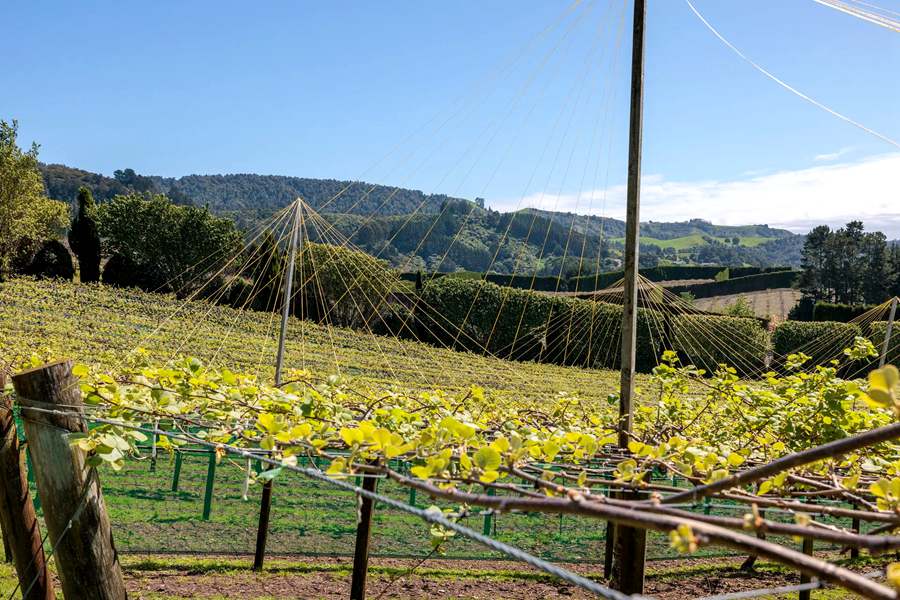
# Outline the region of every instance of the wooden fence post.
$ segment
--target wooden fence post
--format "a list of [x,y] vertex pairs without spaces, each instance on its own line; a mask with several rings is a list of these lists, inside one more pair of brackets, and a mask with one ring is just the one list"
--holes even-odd
[[4,562],[10,565],[14,561],[12,549],[4,526],[2,520],[0,520],[0,534],[3,538],[4,554]]
[[47,568],[39,526],[30,496],[23,451],[20,446],[11,400],[3,395],[5,375],[0,373],[0,457],[0,519],[8,562],[14,562],[23,597],[27,592],[26,600],[51,600],[55,598],[54,587]]
[[[373,508],[373,501],[365,497],[360,497],[359,518],[357,527],[350,595],[350,600],[364,600],[366,593],[366,583],[370,541],[371,537],[371,527]],[[370,474],[363,478],[362,489],[372,492],[376,490],[377,478]]]
[[[611,587],[626,594],[642,594],[644,587],[647,532],[643,529],[620,525],[614,527],[611,573]],[[622,490],[617,497],[624,499],[640,499],[648,497],[646,493]]]
[[[857,533],[861,533],[861,523],[859,518],[853,518],[851,522],[851,529]],[[860,557],[860,551],[858,547],[855,547],[850,549],[850,558],[854,559]],[[855,502],[853,505],[854,510],[860,508]]]
[[273,486],[273,481],[270,479],[263,484],[262,496],[261,500],[256,544],[253,569],[257,571],[262,570],[264,562],[267,539],[271,510],[271,502]]
[[[813,538],[803,538],[802,547],[802,552],[807,555],[812,556],[813,554]],[[798,595],[799,600],[810,600],[811,596],[811,590],[801,590]],[[801,573],[800,580],[801,585],[812,582],[810,576],[803,573]]]
[[608,580],[612,577],[612,568],[615,539],[615,523],[608,521],[606,523],[604,539],[605,543],[604,562],[603,577]]
[[[24,426],[35,469],[35,479],[42,501],[46,525],[57,562],[57,568],[66,600],[124,600],[127,595],[96,471],[85,466],[85,452],[69,444],[68,433],[73,432],[86,432],[79,381],[72,373],[72,361],[60,361],[22,372],[12,377],[19,404],[22,409]],[[61,411],[57,413],[45,412],[45,409]]]

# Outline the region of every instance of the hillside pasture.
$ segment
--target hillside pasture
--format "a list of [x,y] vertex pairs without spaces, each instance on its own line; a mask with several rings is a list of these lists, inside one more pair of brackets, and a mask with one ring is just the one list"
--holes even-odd
[[[703,246],[708,244],[705,238],[712,237],[699,233],[668,239],[657,238],[645,236],[641,236],[640,241],[643,244],[647,244],[656,246],[662,249],[669,248],[673,248],[677,251],[686,250],[698,246]],[[739,246],[748,247],[755,247],[775,239],[761,236],[739,236]],[[731,245],[731,238],[719,237],[712,238],[724,244]],[[612,238],[611,242],[624,244],[624,238]]]

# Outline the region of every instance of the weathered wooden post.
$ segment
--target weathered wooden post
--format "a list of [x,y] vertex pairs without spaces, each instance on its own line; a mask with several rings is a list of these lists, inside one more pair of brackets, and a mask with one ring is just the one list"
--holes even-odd
[[7,535],[5,529],[3,526],[2,520],[0,520],[0,534],[3,538],[4,556],[4,562],[11,565],[14,561],[12,549]]
[[[628,157],[625,253],[621,362],[620,399],[618,429],[618,442],[620,447],[627,449],[632,428],[634,408],[633,404],[636,350],[637,309],[639,248],[641,154],[644,63],[644,25],[646,9],[646,0],[634,0],[631,77],[631,95],[629,133],[629,153]],[[646,547],[646,530],[621,525],[614,528],[613,554],[611,587],[627,594],[643,594]]]
[[55,598],[54,587],[47,568],[39,526],[30,496],[23,451],[20,446],[11,400],[3,395],[5,375],[0,373],[0,457],[0,517],[5,545],[8,549],[8,560],[14,562],[23,596],[27,591],[26,600],[51,600]]
[[[366,586],[373,507],[373,501],[360,495],[359,500],[360,504],[359,509],[351,584],[350,600],[365,600]],[[367,491],[374,492],[377,486],[377,479],[373,474],[368,474],[363,478],[362,489]]]
[[895,296],[891,302],[891,306],[884,339],[881,355],[879,361],[879,368],[883,368],[885,364],[890,348],[890,342],[893,328],[896,316],[898,302],[898,298]]
[[268,526],[270,518],[272,489],[271,480],[264,482],[262,493],[258,525],[257,537],[253,569],[258,571],[263,568],[265,550],[267,542]]
[[126,591],[96,471],[85,466],[85,452],[69,444],[68,433],[87,431],[82,408],[83,404],[78,379],[72,375],[72,361],[60,361],[23,372],[12,377],[20,406],[29,447],[32,453],[36,484],[43,501],[44,517],[57,562],[57,568],[66,600],[121,600],[127,597]]
[[[802,544],[802,552],[807,555],[812,556],[813,554],[813,538],[804,538]],[[798,596],[799,600],[810,600],[811,596],[811,590],[807,589],[805,590],[800,590]],[[812,582],[810,576],[803,573],[801,573],[800,580],[800,585]]]

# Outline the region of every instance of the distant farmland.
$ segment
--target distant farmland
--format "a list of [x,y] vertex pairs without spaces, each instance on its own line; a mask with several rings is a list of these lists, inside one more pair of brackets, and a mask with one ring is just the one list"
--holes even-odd
[[[707,245],[706,237],[712,237],[699,233],[670,239],[661,239],[645,236],[641,236],[640,240],[642,244],[654,245],[664,249],[670,247],[676,250],[686,250],[693,247]],[[755,247],[777,238],[758,236],[744,236],[739,238],[739,246],[750,247]],[[719,237],[714,237],[714,239],[725,244],[731,244],[731,238]],[[624,238],[612,238],[612,242],[624,243]]]
[[712,312],[722,312],[739,298],[744,297],[747,301],[757,316],[764,317],[774,316],[779,320],[785,320],[789,311],[800,301],[801,291],[791,288],[776,289],[696,299],[693,304],[698,308]]

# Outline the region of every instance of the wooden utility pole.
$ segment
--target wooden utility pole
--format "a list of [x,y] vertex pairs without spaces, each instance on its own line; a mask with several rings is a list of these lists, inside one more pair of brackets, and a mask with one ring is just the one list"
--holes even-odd
[[879,368],[883,368],[885,364],[890,348],[890,342],[892,334],[892,331],[896,316],[898,302],[898,298],[895,296],[891,302],[891,306],[884,339],[881,355],[879,361]]
[[[302,226],[302,200],[298,197],[295,201],[292,233],[289,244],[289,258],[285,274],[284,292],[280,333],[275,365],[275,386],[282,385],[283,366],[287,330],[293,293],[293,282],[299,234]],[[271,510],[273,483],[270,478],[263,484],[254,561],[254,570],[259,570],[263,568]]]
[[53,583],[48,571],[38,522],[30,495],[23,451],[20,446],[11,400],[3,395],[5,375],[0,373],[0,458],[0,520],[5,542],[9,546],[23,596],[27,600],[55,600],[55,595]]
[[640,192],[642,127],[643,78],[643,57],[645,0],[634,0],[631,95],[627,189],[624,283],[624,296],[622,330],[620,394],[619,446],[626,449],[633,424],[633,404],[636,346],[639,245]]
[[[634,0],[628,166],[624,282],[624,295],[622,327],[620,398],[618,429],[619,447],[627,448],[633,425],[633,405],[636,347],[639,248],[640,196],[644,59],[644,26],[647,0]],[[632,594],[643,594],[646,545],[646,530],[617,525],[614,529],[614,552],[612,570],[612,586],[623,593]]]
[[78,379],[72,375],[72,361],[60,361],[22,372],[12,377],[23,416],[23,421],[36,475],[35,479],[42,502],[45,521],[66,600],[124,600],[127,595],[96,470],[85,465],[86,453],[69,443],[69,433],[86,433],[87,429],[83,416],[83,403]]

